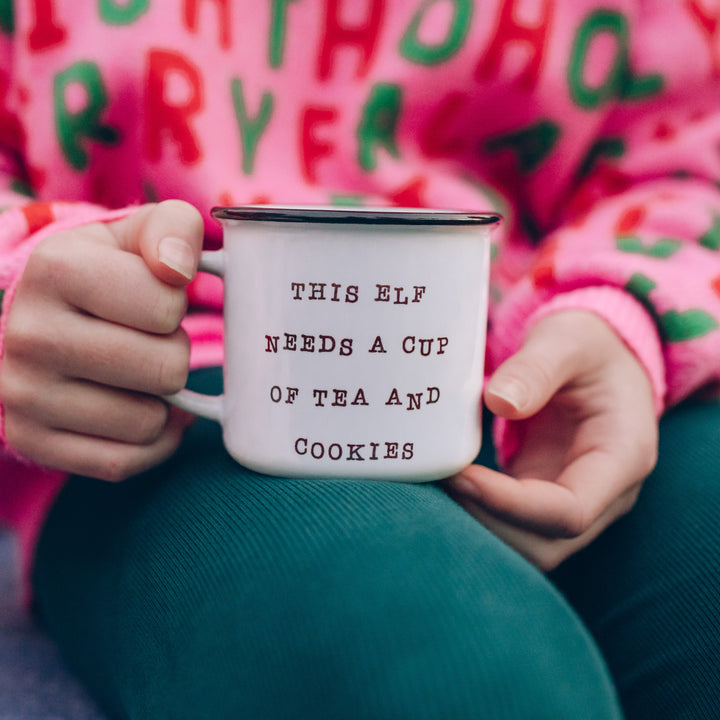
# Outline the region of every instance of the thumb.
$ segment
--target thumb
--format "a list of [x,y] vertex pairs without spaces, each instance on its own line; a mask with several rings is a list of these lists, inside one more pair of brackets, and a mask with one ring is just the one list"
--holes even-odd
[[562,324],[552,322],[560,316],[549,316],[538,323],[530,332],[520,350],[505,361],[492,375],[485,389],[484,400],[489,410],[498,416],[513,420],[522,419],[532,416],[542,409],[558,390],[571,380],[578,372],[579,359],[575,339],[563,331]]
[[187,285],[195,276],[202,248],[204,233],[204,225],[202,217],[198,210],[188,203],[178,200],[168,200],[157,204],[144,205],[131,215],[112,224],[111,228],[120,248],[124,250],[141,256],[153,274],[162,281],[172,286],[181,287]]

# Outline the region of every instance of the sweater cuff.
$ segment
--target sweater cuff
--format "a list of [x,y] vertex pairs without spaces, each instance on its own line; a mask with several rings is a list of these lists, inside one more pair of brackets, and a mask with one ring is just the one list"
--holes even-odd
[[[650,315],[640,303],[624,291],[612,286],[592,286],[556,295],[529,315],[522,325],[520,335],[521,342],[530,330],[539,320],[552,314],[566,310],[584,310],[594,313],[608,323],[636,358],[644,369],[650,381],[656,415],[660,417],[665,407],[666,393],[665,364],[662,346],[656,324]],[[519,438],[516,431],[517,424],[502,418],[495,418],[494,439],[500,464],[504,466],[519,449]]]

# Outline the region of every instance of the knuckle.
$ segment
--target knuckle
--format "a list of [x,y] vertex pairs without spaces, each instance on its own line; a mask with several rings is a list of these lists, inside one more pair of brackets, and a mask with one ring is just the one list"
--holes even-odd
[[617,514],[618,518],[627,514],[633,509],[639,497],[642,486],[642,483],[637,483],[621,498],[618,506],[618,510]]
[[190,231],[195,232],[202,231],[203,223],[202,217],[198,210],[191,204],[185,201],[173,198],[158,203],[155,207],[155,212],[166,213],[170,216],[182,219],[183,222],[187,223]]
[[557,369],[553,359],[543,354],[539,353],[533,357],[532,362],[528,361],[522,369],[524,371],[520,376],[523,382],[535,388],[553,388],[557,383]]
[[177,330],[185,314],[187,306],[187,297],[185,292],[181,289],[172,288],[164,286],[158,296],[153,313],[153,316],[156,332],[165,335],[170,334]]
[[40,283],[43,287],[54,283],[60,278],[64,277],[73,270],[72,263],[73,253],[68,252],[69,245],[76,243],[77,239],[69,231],[60,231],[38,243],[30,255],[23,274],[23,281]]
[[533,555],[529,558],[534,565],[539,568],[542,572],[547,573],[551,572],[556,569],[563,562],[566,557],[566,551],[556,542],[544,543],[533,551]]
[[21,457],[35,464],[47,467],[62,469],[62,452],[54,441],[53,432],[41,423],[36,422],[33,418],[24,415],[20,412],[7,415],[5,419],[5,438],[8,446]]
[[162,433],[167,423],[168,411],[167,406],[162,402],[153,398],[148,398],[141,401],[142,405],[139,409],[134,418],[134,435],[133,440],[142,445],[148,445],[154,442]]
[[556,569],[562,563],[563,557],[556,551],[542,553],[537,566],[545,573],[549,573]]
[[589,523],[580,511],[563,516],[564,517],[558,520],[556,531],[558,537],[569,539],[576,538],[583,534],[587,530]]
[[158,354],[155,370],[155,384],[158,395],[168,395],[179,391],[185,386],[189,372],[189,353],[190,343],[187,335],[184,331],[180,330],[168,339],[167,346],[162,354]]
[[653,470],[657,464],[659,451],[657,433],[655,433],[651,436],[643,439],[638,443],[638,449],[641,459],[641,473],[645,476],[649,475]]
[[[22,380],[25,376],[40,368],[45,368],[51,371],[56,367],[57,363],[67,352],[65,342],[67,335],[62,335],[62,323],[51,321],[41,313],[34,312],[32,307],[16,302],[12,306],[8,315],[5,332],[2,364],[4,383],[11,385]],[[57,320],[59,316],[52,316],[52,320]]]
[[29,417],[33,417],[36,413],[37,408],[42,404],[42,400],[39,394],[37,385],[27,381],[20,376],[12,380],[0,383],[0,395],[4,408],[4,413],[6,426],[8,426],[13,415],[17,412]]
[[18,308],[14,307],[9,315],[5,341],[5,353],[6,357],[14,356],[24,358],[31,357],[35,355],[42,355],[47,348],[48,337],[47,333],[42,332],[33,318],[31,313],[25,314]]
[[16,415],[6,412],[5,419],[5,438],[8,446],[18,453],[27,457],[32,458],[32,454],[33,444],[32,445],[33,434],[26,431],[22,422],[18,422]]
[[17,404],[20,405],[19,400],[22,396],[20,387],[13,371],[12,364],[6,357],[5,360],[0,366],[0,395],[5,413],[5,419],[7,420],[8,410]]
[[6,331],[4,353],[6,358],[12,358],[29,366],[38,368],[42,367],[50,369],[56,367],[59,362],[68,357],[72,352],[67,345],[67,335],[62,333],[62,324],[49,322],[38,314],[23,311],[10,314]]

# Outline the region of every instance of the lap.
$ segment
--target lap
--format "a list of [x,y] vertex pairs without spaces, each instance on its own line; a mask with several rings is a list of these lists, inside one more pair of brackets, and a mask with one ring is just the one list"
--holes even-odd
[[34,579],[39,611],[67,658],[105,708],[123,717],[240,717],[465,718],[617,718],[614,693],[599,655],[581,622],[549,582],[455,505],[438,486],[359,481],[287,480],[258,475],[236,465],[221,449],[217,427],[202,421],[193,428],[179,453],[164,467],[116,486],[76,477],[65,487],[49,518],[39,546]]
[[628,718],[715,718],[720,704],[720,624],[720,566],[717,559],[720,543],[720,403],[695,401],[671,410],[661,421],[659,462],[647,479],[635,508],[610,528],[587,549],[567,561],[552,577],[592,631],[611,669]]

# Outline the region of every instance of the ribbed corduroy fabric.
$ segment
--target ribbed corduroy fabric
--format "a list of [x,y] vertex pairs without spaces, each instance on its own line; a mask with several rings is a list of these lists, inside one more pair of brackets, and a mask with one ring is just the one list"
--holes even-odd
[[[717,483],[710,487],[718,453],[693,456],[704,468],[707,493],[686,476],[688,449],[695,425],[717,441],[720,419],[718,406],[684,408],[664,420],[662,460],[633,512],[553,577],[586,620],[598,644],[553,584],[482,528],[435,486],[355,481],[287,480],[256,475],[236,465],[221,449],[218,427],[199,420],[175,458],[160,469],[117,485],[74,477],[61,493],[41,537],[34,574],[37,609],[70,664],[112,718],[142,719],[405,719],[589,720],[620,717],[614,690],[597,646],[604,651],[630,718],[705,718],[718,686],[717,565],[711,550],[717,546]],[[215,384],[217,373],[196,373],[195,384]]]
[[654,720],[717,719],[720,713],[720,404],[714,402],[689,402],[668,412],[660,424],[660,452],[657,467],[647,479],[635,508],[608,530],[586,550],[571,559],[551,576],[582,616],[595,637],[611,669],[628,718]]

